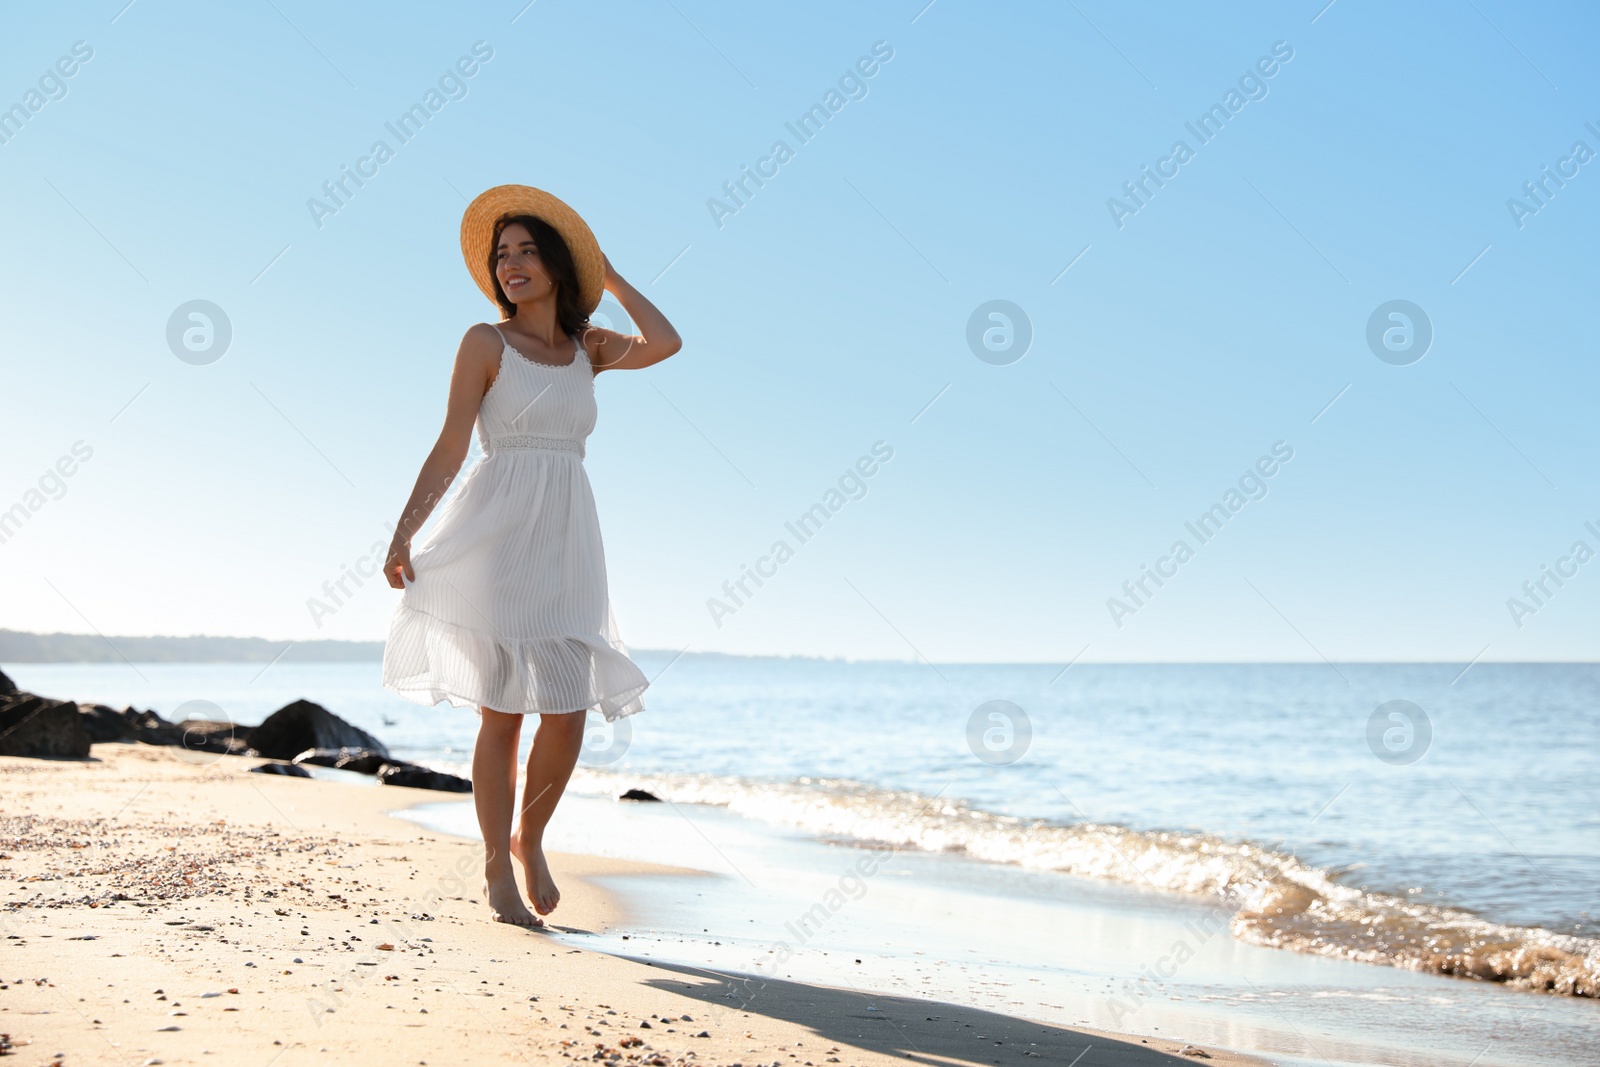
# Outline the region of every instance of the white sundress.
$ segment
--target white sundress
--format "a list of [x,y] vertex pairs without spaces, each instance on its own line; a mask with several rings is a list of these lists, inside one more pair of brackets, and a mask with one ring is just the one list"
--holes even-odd
[[569,713],[597,709],[608,722],[641,711],[648,681],[626,652],[610,608],[602,540],[593,496],[582,461],[585,439],[594,428],[597,413],[592,362],[580,343],[569,365],[549,365],[526,359],[501,336],[503,344],[497,376],[481,403],[476,429],[484,454],[439,509],[433,529],[415,543],[412,558],[415,579],[407,582],[392,618],[383,661],[382,685],[417,704],[483,707],[506,713]]

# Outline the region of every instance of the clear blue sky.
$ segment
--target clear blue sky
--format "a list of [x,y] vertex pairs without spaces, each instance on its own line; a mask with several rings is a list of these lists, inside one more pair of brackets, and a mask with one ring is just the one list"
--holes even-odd
[[[0,627],[35,630],[381,638],[396,594],[371,580],[316,626],[306,602],[387,536],[441,420],[450,363],[464,329],[495,316],[461,264],[457,229],[466,198],[503,181],[547,187],[582,211],[620,271],[663,308],[687,341],[681,354],[654,370],[603,375],[587,464],[602,514],[615,611],[635,647],[948,660],[1588,659],[1600,645],[1600,561],[1559,563],[1579,539],[1599,551],[1594,297],[1600,160],[1579,164],[1574,142],[1600,153],[1595,11],[1584,6],[1473,2],[1187,5],[903,3],[738,7],[686,0],[339,7],[280,0],[225,5],[113,0],[13,11],[0,47],[0,106],[39,104],[0,147],[5,444],[0,456],[0,509],[27,510],[0,548]],[[1374,309],[1397,298],[1422,307],[1434,330],[1426,356],[1405,366],[1378,359],[1365,336]],[[175,308],[200,298],[225,310],[233,338],[221,360],[196,366],[175,357],[165,334]],[[995,298],[1022,307],[1032,347],[1009,365],[977,359],[966,338],[973,310]],[[805,545],[784,530],[880,440],[894,453]],[[1206,544],[1185,530],[1281,440],[1294,452]],[[782,537],[796,552],[718,627],[706,603]],[[382,139],[394,154],[318,227],[306,203]],[[445,87],[424,127],[403,145],[387,129],[481,41],[493,56]],[[823,129],[804,144],[788,129],[879,43],[893,56],[843,88]],[[1183,539],[1195,551],[1166,583],[1135,603],[1121,589]],[[707,202],[746,167],[778,171],[719,224]],[[1517,624],[1506,603],[1547,565],[1577,570]],[[1506,203],[1548,168],[1572,175],[1519,223]],[[80,440],[93,452],[45,496],[28,493]],[[1173,174],[1136,205],[1122,190],[1145,166]],[[1205,143],[1187,127],[1220,102],[1227,119]],[[58,82],[48,76],[81,40],[93,53]],[[1111,596],[1138,610],[1112,620]]]

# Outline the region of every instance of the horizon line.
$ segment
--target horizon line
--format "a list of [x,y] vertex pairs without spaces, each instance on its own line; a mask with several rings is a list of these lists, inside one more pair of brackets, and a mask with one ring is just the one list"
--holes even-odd
[[[730,652],[712,649],[701,650],[641,647],[629,649],[630,655],[711,656],[727,658],[808,660],[832,663],[961,666],[1055,667],[1098,666],[1313,666],[1414,665],[1418,666],[1537,665],[1595,665],[1600,660],[1548,659],[1476,660],[1398,658],[1394,659],[1308,660],[1292,659],[1155,659],[1047,661],[1043,660],[930,660],[919,657],[899,659],[876,657],[862,658],[779,652]],[[39,632],[0,628],[0,638],[12,636],[43,639],[60,638],[106,642],[121,657],[114,642],[207,641],[254,642],[274,647],[283,646],[280,657],[296,646],[365,646],[370,651],[380,650],[386,642],[375,639],[320,638],[300,640],[272,639],[255,636],[201,634],[179,635],[105,635],[97,633]],[[115,662],[107,659],[23,658],[3,657],[3,663],[90,663]],[[127,662],[166,663],[196,663],[259,662],[252,659],[238,659],[131,661]],[[369,657],[347,659],[321,659],[316,662],[373,662]]]

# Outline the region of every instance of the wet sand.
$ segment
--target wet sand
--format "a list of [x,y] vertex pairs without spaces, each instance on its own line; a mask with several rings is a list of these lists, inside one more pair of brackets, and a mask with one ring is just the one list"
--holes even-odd
[[[11,1038],[18,1063],[291,1064],[342,1061],[393,1064],[590,1060],[651,1065],[875,1065],[907,1059],[922,1063],[996,1065],[1038,1061],[1096,1067],[1191,1063],[1201,1059],[1179,1041],[1103,1034],[924,1000],[718,973],[572,948],[546,934],[489,922],[480,898],[482,847],[392,818],[387,812],[441,798],[439,793],[246,773],[261,760],[196,755],[132,744],[101,744],[87,762],[0,758],[0,1029]],[[607,876],[684,873],[681,869],[568,854],[550,855],[564,899],[548,920],[557,930],[599,932],[628,920],[616,900],[588,880]],[[1263,1062],[1207,1048],[1210,1063]]]

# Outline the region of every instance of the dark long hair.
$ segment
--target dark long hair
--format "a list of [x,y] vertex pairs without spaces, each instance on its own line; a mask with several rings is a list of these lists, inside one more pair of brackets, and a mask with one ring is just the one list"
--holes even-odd
[[555,228],[540,218],[529,215],[510,215],[496,221],[488,255],[488,267],[495,291],[495,299],[508,320],[515,315],[516,305],[507,298],[499,281],[496,269],[499,242],[503,231],[508,225],[519,223],[526,227],[532,238],[544,268],[556,286],[556,310],[558,325],[564,333],[577,337],[589,326],[589,316],[580,306],[580,288],[572,255],[566,242]]

